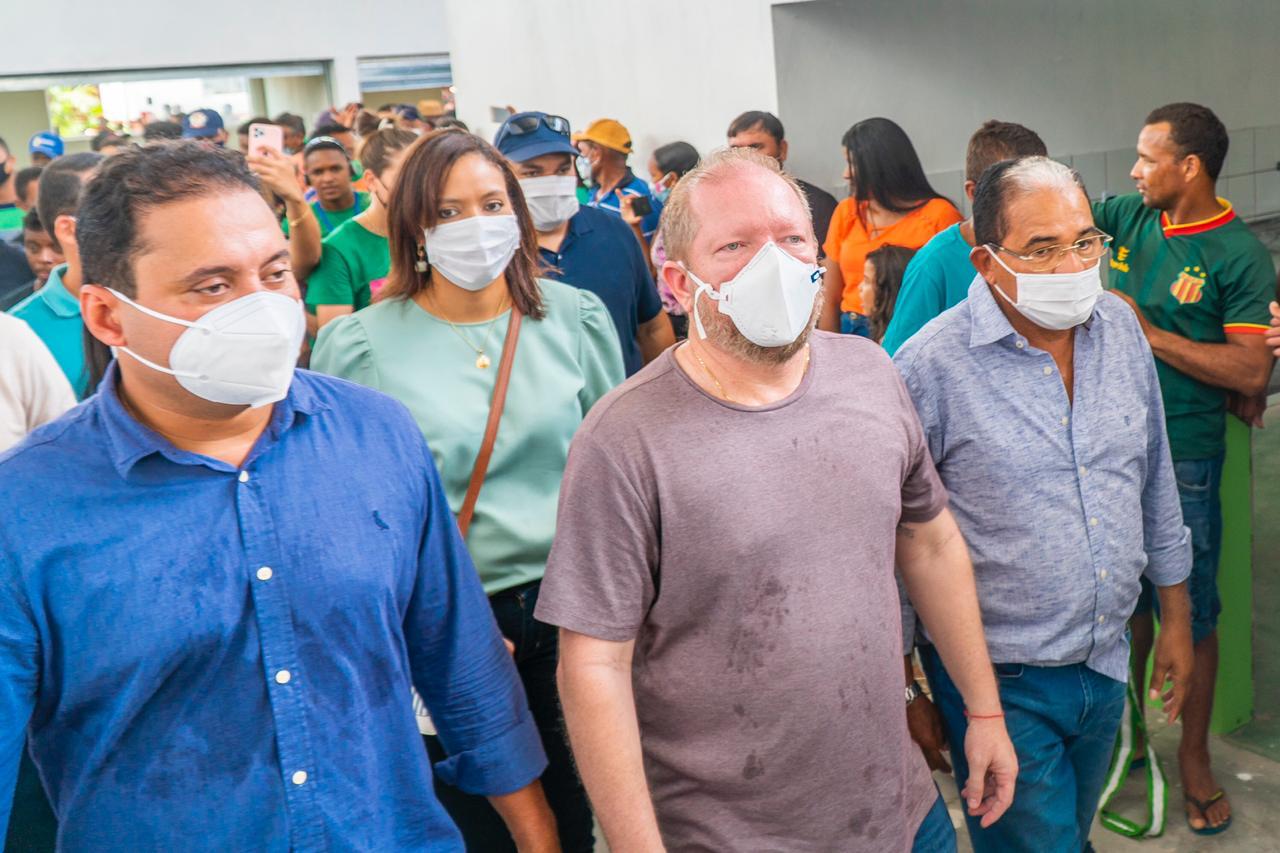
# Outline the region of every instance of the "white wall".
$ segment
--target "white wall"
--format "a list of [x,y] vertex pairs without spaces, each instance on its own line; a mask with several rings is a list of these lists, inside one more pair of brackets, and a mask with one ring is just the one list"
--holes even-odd
[[[340,102],[359,98],[356,58],[446,52],[450,46],[444,16],[444,0],[379,0],[366,4],[340,0],[218,0],[212,3],[166,2],[159,0],[116,0],[110,3],[90,3],[83,0],[47,0],[29,3],[6,3],[4,29],[9,36],[0,52],[0,76],[83,71],[316,60],[333,61],[334,99]],[[13,38],[13,33],[27,33],[31,37]]]
[[566,116],[576,132],[600,116],[616,118],[631,131],[636,152],[629,161],[636,172],[647,180],[646,163],[653,149],[668,142],[685,139],[703,153],[725,143],[724,131],[735,116],[747,109],[772,110],[777,106],[769,0],[648,0],[641,4],[619,0],[502,0],[498,2],[446,0],[458,115],[482,136],[491,139],[498,126],[490,117],[490,108],[512,105],[519,110],[535,109]]
[[[791,138],[791,163],[798,172],[819,174],[828,185],[839,184],[841,135],[857,120],[881,114],[901,123],[915,144],[927,171],[943,179],[942,193],[957,193],[967,137],[988,117],[1020,122],[1040,132],[1053,156],[1071,158],[1093,191],[1129,191],[1134,142],[1147,111],[1164,103],[1189,99],[1211,106],[1230,130],[1280,125],[1280,49],[1280,2],[1252,0],[1217,0],[1208,7],[1198,0],[969,0],[860,0],[856,3],[827,1],[774,7],[773,13],[779,105]],[[1225,175],[1242,174],[1280,161],[1280,129],[1234,133]],[[1280,172],[1230,180],[1224,189],[1244,212],[1279,202]]]

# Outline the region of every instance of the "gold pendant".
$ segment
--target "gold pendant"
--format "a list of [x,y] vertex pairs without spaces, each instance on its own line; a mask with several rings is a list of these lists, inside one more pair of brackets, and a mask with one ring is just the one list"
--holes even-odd
[[476,367],[482,370],[489,368],[492,362],[486,353],[480,353],[475,362]]

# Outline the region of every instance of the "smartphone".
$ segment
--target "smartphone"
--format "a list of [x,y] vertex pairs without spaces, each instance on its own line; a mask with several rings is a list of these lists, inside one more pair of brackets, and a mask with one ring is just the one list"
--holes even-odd
[[650,215],[653,211],[653,207],[650,198],[646,196],[633,196],[631,202],[632,210],[636,216],[644,217]]
[[249,142],[247,155],[259,155],[261,148],[269,148],[283,155],[283,127],[273,124],[254,123],[250,125],[248,130]]

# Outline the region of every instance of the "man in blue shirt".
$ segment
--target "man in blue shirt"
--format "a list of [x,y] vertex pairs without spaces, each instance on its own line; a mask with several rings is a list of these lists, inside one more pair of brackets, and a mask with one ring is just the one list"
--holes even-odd
[[433,795],[432,776],[411,706],[411,685],[420,691],[450,756],[436,770],[455,785],[490,797],[523,849],[551,850],[556,828],[537,781],[546,760],[517,676],[450,511],[428,449],[408,412],[389,397],[293,368],[305,328],[286,243],[240,155],[191,143],[132,150],[113,158],[87,188],[77,219],[85,266],[85,317],[88,330],[119,353],[95,397],[0,458],[0,632],[0,788],[11,788],[25,735],[60,820],[59,846],[68,849],[190,849],[298,851],[463,849],[462,839]]
[[[890,355],[932,319],[964,299],[975,276],[975,270],[969,256],[974,244],[973,221],[971,217],[938,233],[916,253],[906,268],[890,322],[881,343]],[[1027,156],[1047,156],[1046,146],[1035,132],[1019,124],[989,119],[969,139],[966,154],[964,191],[971,202],[977,182],[987,168],[1002,160]]]
[[578,163],[584,179],[591,183],[590,206],[607,211],[620,218],[624,196],[645,198],[652,210],[642,216],[640,230],[645,242],[646,251],[657,229],[662,207],[662,201],[654,196],[648,184],[633,173],[626,161],[633,149],[632,139],[628,130],[618,121],[606,118],[591,122],[585,131],[571,136],[580,156]]
[[[1043,156],[994,165],[979,181],[974,198],[975,265],[979,272],[964,303],[927,324],[894,357],[922,421],[929,448],[971,552],[987,639],[1019,765],[1015,802],[999,823],[985,829],[967,820],[975,851],[1085,850],[1125,703],[1129,653],[1125,626],[1137,603],[1141,576],[1156,585],[1165,614],[1149,690],[1159,696],[1172,679],[1164,707],[1170,720],[1178,718],[1193,668],[1187,579],[1191,564],[1190,539],[1182,518],[1154,360],[1136,318],[1115,296],[1102,293],[1098,269],[1109,238],[1097,229],[1078,174]],[[922,647],[921,656],[950,744],[962,743],[968,720],[961,700],[932,647]],[[966,775],[962,753],[952,750],[958,779]]]
[[519,180],[533,219],[545,268],[544,275],[599,295],[610,312],[620,340],[626,372],[629,377],[674,343],[674,333],[658,294],[639,241],[620,218],[593,207],[582,207],[576,199],[573,156],[578,152],[571,144],[567,119],[538,112],[525,112],[509,116],[497,133],[494,144],[509,161]]
[[79,297],[82,280],[81,260],[77,242],[77,210],[83,186],[103,159],[103,155],[93,152],[82,152],[57,158],[42,174],[37,208],[40,219],[53,241],[55,249],[63,254],[66,262],[52,270],[44,286],[10,309],[10,313],[26,321],[49,348],[79,398],[83,399],[91,391]]

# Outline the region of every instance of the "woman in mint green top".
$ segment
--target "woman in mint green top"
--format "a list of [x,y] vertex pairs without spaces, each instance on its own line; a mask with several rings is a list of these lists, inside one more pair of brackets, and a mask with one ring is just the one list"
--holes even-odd
[[[389,202],[390,271],[379,301],[353,314],[336,318],[321,329],[311,361],[313,369],[365,384],[398,399],[409,408],[428,441],[454,513],[460,511],[483,436],[503,347],[513,309],[523,315],[509,387],[493,451],[466,541],[503,633],[510,643],[550,765],[541,780],[564,851],[592,851],[592,814],[569,753],[556,691],[557,632],[532,616],[554,533],[559,489],[571,440],[590,407],[625,377],[616,330],[602,301],[590,292],[536,277],[539,261],[536,234],[518,182],[501,155],[483,140],[461,131],[443,131],[422,139],[407,152]],[[464,835],[469,850],[514,850],[512,838],[494,808],[484,800],[437,781],[437,793]],[[447,756],[447,745],[427,736],[427,751],[435,762]]]

